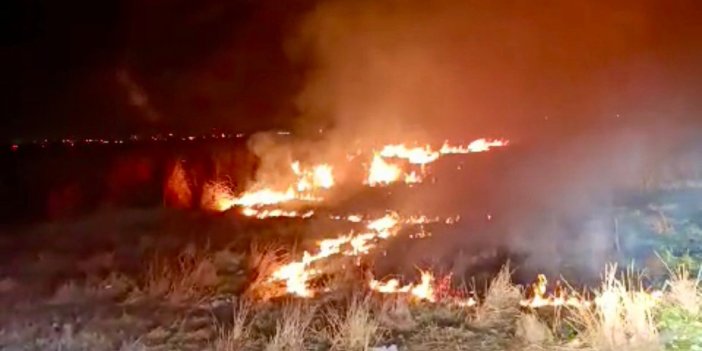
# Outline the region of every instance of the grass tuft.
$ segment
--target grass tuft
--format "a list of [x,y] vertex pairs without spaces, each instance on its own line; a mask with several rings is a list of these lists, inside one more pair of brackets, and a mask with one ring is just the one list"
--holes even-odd
[[325,320],[328,326],[326,331],[326,335],[332,346],[331,350],[363,351],[367,351],[375,340],[380,332],[380,324],[373,314],[369,295],[363,298],[354,297],[344,313],[335,308],[328,308],[325,313]]
[[475,326],[485,327],[510,321],[517,317],[519,313],[519,303],[522,297],[522,294],[518,286],[514,285],[511,280],[511,273],[509,264],[505,264],[491,281],[488,288],[484,299],[481,304],[477,307],[474,322]]
[[237,302],[232,304],[232,325],[228,328],[219,328],[218,338],[215,341],[215,350],[220,351],[233,351],[245,349],[251,342],[252,335],[251,324],[251,318],[252,304],[250,300],[242,299]]
[[265,346],[265,351],[301,351],[305,350],[305,345],[306,333],[308,330],[316,309],[314,306],[303,301],[298,301],[285,305],[283,308],[281,317],[276,323],[275,333]]
[[217,270],[212,257],[208,255],[187,252],[180,254],[175,265],[163,260],[156,259],[149,265],[145,283],[141,292],[152,298],[165,298],[172,303],[180,303],[204,298],[212,294],[218,282]]
[[571,320],[578,331],[579,336],[583,342],[598,350],[656,350],[660,349],[659,335],[654,318],[656,303],[655,299],[650,293],[643,290],[637,279],[624,277],[618,280],[616,275],[617,271],[616,265],[611,265],[606,268],[601,287],[595,293],[595,307],[581,306],[572,308]]

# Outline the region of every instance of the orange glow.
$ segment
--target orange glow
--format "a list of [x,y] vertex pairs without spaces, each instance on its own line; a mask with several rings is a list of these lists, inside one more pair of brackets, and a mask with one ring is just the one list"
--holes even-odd
[[178,208],[188,208],[191,206],[192,196],[192,192],[190,188],[186,173],[181,163],[182,162],[176,162],[164,186],[164,201],[167,206]]
[[[267,281],[280,289],[279,294],[285,293],[301,297],[313,297],[320,291],[313,286],[324,273],[330,258],[346,256],[361,257],[370,253],[384,241],[396,236],[403,227],[431,223],[441,223],[452,224],[459,220],[458,216],[443,219],[439,217],[428,217],[424,215],[402,216],[395,212],[388,212],[380,218],[370,218],[365,214],[353,214],[330,215],[330,219],[351,222],[356,227],[362,225],[366,228],[333,233],[326,239],[320,240],[308,251],[303,251],[301,256],[278,267],[267,277]],[[217,211],[223,211],[237,206],[243,215],[257,219],[280,218],[308,218],[314,215],[316,209],[299,210],[282,205],[289,202],[322,202],[330,193],[325,191],[335,186],[334,168],[326,163],[307,165],[299,161],[290,162],[288,170],[278,180],[272,175],[267,175],[261,179],[273,179],[272,184],[258,183],[237,196],[224,182],[211,182],[204,185],[202,202],[203,207]],[[507,141],[479,139],[465,146],[452,146],[446,142],[438,151],[429,146],[417,147],[407,147],[403,144],[386,145],[380,152],[374,152],[364,183],[370,186],[385,185],[399,181],[409,184],[420,183],[427,174],[428,164],[437,160],[444,154],[488,151],[491,147],[504,146]],[[432,272],[422,271],[419,282],[402,285],[398,279],[391,279],[385,282],[374,280],[369,281],[370,288],[381,293],[405,293],[419,300],[435,302],[438,295],[442,300],[448,285],[436,280]],[[456,303],[462,306],[471,306],[476,303],[473,299],[461,300]],[[421,228],[420,232],[410,237],[420,238],[432,235]],[[419,169],[404,171],[410,165],[422,165]]]
[[247,192],[238,197],[232,199],[231,206],[236,205],[247,207],[266,205],[272,205],[290,201],[296,199],[296,191],[291,187],[283,192],[277,191],[267,188],[251,192]]
[[291,164],[291,167],[294,173],[298,178],[296,185],[296,190],[299,192],[305,192],[320,188],[323,189],[330,189],[335,183],[331,166],[327,164],[322,164],[314,166],[311,170],[303,170],[300,165],[300,161],[296,161]]
[[481,152],[489,151],[492,147],[501,147],[509,145],[509,140],[504,140],[498,139],[490,140],[485,138],[481,138],[473,141],[466,146],[452,146],[446,141],[442,146],[439,152],[442,154],[463,154]]
[[379,152],[380,156],[387,158],[398,158],[407,159],[408,163],[423,165],[433,162],[440,157],[440,153],[432,150],[429,146],[408,148],[402,144],[397,144],[393,145],[387,145]]
[[369,169],[366,183],[371,186],[386,185],[397,181],[402,176],[402,170],[398,166],[386,163],[380,155],[376,153],[374,156]]
[[404,183],[411,184],[421,183],[423,179],[421,179],[423,178],[419,175],[414,171],[413,171],[410,173],[405,175]]
[[386,294],[408,293],[412,296],[420,300],[424,300],[432,302],[436,301],[434,286],[435,277],[430,271],[421,271],[420,269],[421,277],[420,282],[416,284],[411,283],[403,286],[400,283],[398,279],[391,279],[386,282],[384,282],[373,279],[369,282],[369,289]]
[[313,210],[303,212],[293,211],[288,211],[280,209],[258,209],[250,207],[246,207],[241,210],[242,214],[248,217],[254,217],[258,219],[275,218],[279,217],[296,218],[308,218],[315,214]]
[[201,199],[201,207],[207,210],[221,212],[228,210],[235,205],[236,199],[229,187],[223,182],[212,181],[207,183],[203,186],[203,193]]
[[[385,239],[395,235],[397,231],[397,226],[399,222],[397,214],[393,213],[369,222],[366,227],[370,231],[358,234],[351,233],[340,235],[334,238],[322,240],[317,243],[317,251],[314,255],[305,250],[301,259],[282,266],[271,275],[271,281],[285,281],[287,293],[303,297],[313,297],[316,292],[308,287],[308,281],[322,272],[310,267],[313,263],[337,254],[349,256],[357,256],[366,254],[376,245],[374,241],[378,239]],[[348,249],[341,249],[346,245]]]
[[[609,291],[604,292],[593,300],[587,299],[580,295],[569,296],[568,292],[562,286],[558,281],[552,293],[547,294],[547,286],[548,282],[546,278],[543,274],[539,274],[536,281],[530,287],[527,292],[527,298],[523,299],[519,304],[523,307],[536,309],[547,307],[589,307],[593,305],[607,306],[618,303],[611,301],[612,295],[617,293]],[[660,299],[662,295],[662,291],[654,291],[650,292],[638,292],[644,295],[649,303],[654,303]],[[618,297],[613,298],[618,300]]]

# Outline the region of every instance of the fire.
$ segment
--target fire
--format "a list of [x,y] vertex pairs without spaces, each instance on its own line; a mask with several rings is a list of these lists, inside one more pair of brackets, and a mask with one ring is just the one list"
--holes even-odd
[[401,168],[395,165],[389,164],[384,161],[381,155],[376,153],[373,158],[368,172],[367,183],[369,186],[386,185],[396,181],[401,177],[402,173]]
[[[603,292],[593,300],[591,300],[579,294],[575,294],[571,297],[558,280],[552,293],[547,294],[547,286],[548,282],[546,278],[543,274],[539,274],[536,281],[529,287],[527,298],[523,299],[519,304],[523,307],[536,309],[546,307],[583,307],[587,308],[594,305],[605,306],[617,305],[617,301],[610,301],[613,299],[617,299],[616,292],[608,291]],[[654,303],[660,300],[662,293],[661,291],[644,292],[635,292],[644,298],[640,299],[646,303]]]
[[228,210],[236,204],[236,198],[232,192],[231,189],[226,183],[217,181],[207,182],[203,187],[203,193],[201,199],[201,204],[202,208],[213,211],[222,212]]
[[382,293],[387,294],[407,293],[420,300],[425,300],[431,302],[436,302],[434,286],[435,277],[430,271],[421,271],[420,269],[421,277],[420,282],[416,284],[410,283],[406,285],[401,285],[398,279],[391,279],[385,282],[380,281],[373,279],[369,282],[369,289]]
[[535,282],[533,283],[528,291],[528,297],[520,302],[521,307],[538,308],[547,307],[559,307],[563,306],[574,307],[589,307],[592,303],[588,300],[578,296],[569,296],[559,281],[556,282],[556,286],[553,293],[547,296],[547,289],[548,281],[544,274],[539,274]]
[[[325,163],[315,165],[304,169],[300,161],[294,161],[289,165],[296,179],[284,190],[258,185],[252,190],[248,190],[239,196],[234,196],[232,191],[222,182],[211,183],[205,187],[202,202],[203,207],[215,211],[225,211],[235,206],[240,206],[246,208],[274,205],[292,201],[323,201],[318,190],[330,189],[336,184],[332,166]],[[422,183],[425,170],[424,166],[437,160],[443,154],[459,154],[488,151],[494,147],[499,147],[508,145],[510,141],[498,139],[493,140],[482,138],[474,141],[465,146],[452,146],[446,141],[437,152],[428,145],[421,147],[408,147],[403,144],[390,144],[383,147],[380,152],[374,152],[365,182],[368,186],[376,186],[385,185],[401,180],[408,184]],[[414,170],[408,173],[404,172],[401,166],[386,162],[385,158],[395,158],[406,159],[408,163],[422,166],[421,174]]]
[[337,220],[342,220],[354,223],[359,223],[363,220],[363,216],[359,214],[352,214],[350,215],[345,216],[337,215],[332,215],[331,214],[330,219]]
[[[322,240],[317,243],[317,251],[314,255],[305,250],[301,259],[282,266],[272,274],[271,281],[285,281],[287,292],[302,297],[309,297],[314,296],[314,291],[308,287],[308,281],[322,272],[310,267],[313,263],[337,254],[348,256],[357,256],[366,254],[376,245],[375,240],[389,238],[397,233],[399,221],[397,214],[391,213],[380,218],[368,222],[366,228],[370,231],[357,234],[351,233],[338,236],[334,238]],[[347,250],[342,248],[348,246]]]
[[466,146],[452,146],[446,141],[442,146],[439,152],[442,154],[463,154],[481,152],[489,151],[492,147],[501,147],[509,145],[509,141],[507,140],[496,139],[492,140],[484,138],[480,138],[473,141]]
[[292,187],[283,192],[277,191],[267,188],[251,192],[247,192],[232,200],[231,205],[235,205],[247,207],[266,205],[273,205],[290,201],[296,199],[296,192]]
[[[365,226],[360,230],[337,233],[316,243],[314,249],[302,253],[301,257],[278,267],[268,278],[268,282],[283,285],[286,293],[302,297],[313,297],[317,292],[312,284],[325,272],[323,262],[332,257],[348,256],[355,257],[366,255],[379,246],[381,242],[397,235],[404,226],[440,223],[452,224],[459,220],[459,216],[443,219],[438,217],[432,218],[423,215],[401,216],[395,212],[389,212],[378,218],[369,218],[364,214],[329,215],[330,219],[350,222],[354,227]],[[336,184],[333,167],[326,163],[306,165],[299,161],[290,162],[288,173],[274,184],[258,183],[237,196],[224,182],[210,182],[204,187],[202,201],[203,207],[217,211],[223,211],[237,206],[244,216],[260,219],[283,217],[308,218],[314,215],[315,210],[298,211],[282,205],[289,202],[320,202]],[[408,147],[403,144],[393,144],[385,146],[373,154],[364,184],[371,186],[385,185],[400,181],[410,184],[422,182],[427,173],[427,165],[437,160],[444,154],[464,153],[488,151],[490,148],[507,145],[507,141],[498,140],[478,139],[465,146],[455,146],[445,143],[437,150],[428,145],[420,147]],[[444,297],[447,283],[443,279],[438,283],[430,271],[420,271],[421,277],[419,282],[403,285],[396,279],[385,281],[370,280],[369,285],[371,289],[383,293],[406,293],[417,299],[432,302]],[[472,306],[476,301],[471,299],[457,302],[460,306]],[[422,166],[406,173],[407,164]],[[424,237],[428,235],[422,226],[420,233],[411,237]],[[359,150],[356,156],[364,154]]]
[[407,184],[412,184],[421,183],[423,180],[423,178],[418,174],[414,171],[413,171],[410,173],[405,175],[405,177],[404,182]]
[[335,183],[331,166],[327,164],[316,165],[310,170],[302,170],[299,161],[294,161],[291,165],[293,172],[298,178],[296,185],[296,190],[299,192],[303,192],[312,191],[316,189],[330,189]]
[[381,234],[379,235],[382,239],[391,236],[390,229],[394,228],[398,224],[399,220],[398,214],[393,212],[386,215],[378,219],[369,222],[366,228]]
[[373,279],[369,281],[368,286],[372,290],[382,294],[405,294],[420,301],[439,302],[460,307],[471,307],[477,305],[478,301],[467,293],[465,290],[456,290],[451,288],[452,274],[444,275],[438,279],[429,271],[418,270],[421,275],[419,283],[412,283],[405,285],[401,285],[398,279],[391,279],[384,282]]
[[293,211],[288,211],[281,209],[258,209],[250,207],[246,207],[241,210],[242,214],[248,217],[254,217],[258,219],[273,218],[279,217],[296,218],[308,218],[315,214],[313,210],[303,212]]
[[439,152],[433,151],[429,146],[408,148],[402,144],[397,144],[393,145],[387,145],[379,152],[380,156],[387,158],[399,158],[406,159],[411,164],[424,165],[436,161],[441,156]]

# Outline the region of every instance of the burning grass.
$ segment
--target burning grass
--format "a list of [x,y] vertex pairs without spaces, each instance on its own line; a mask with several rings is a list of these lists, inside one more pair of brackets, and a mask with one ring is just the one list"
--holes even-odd
[[[257,268],[250,281],[260,285],[221,308],[226,316],[197,322],[198,328],[210,328],[211,332],[189,332],[200,341],[198,345],[224,351],[239,350],[377,350],[394,345],[400,350],[498,350],[524,348],[546,350],[631,350],[694,349],[702,335],[702,319],[699,306],[701,294],[697,278],[684,268],[673,270],[664,288],[657,294],[643,288],[639,280],[619,275],[616,266],[609,266],[603,276],[602,285],[593,291],[590,299],[582,295],[571,295],[591,303],[529,306],[524,304],[525,289],[511,282],[511,269],[505,265],[471,304],[458,304],[454,295],[442,293],[442,279],[431,281],[427,288],[434,291],[432,299],[421,299],[410,293],[383,294],[356,280],[343,281],[351,288],[343,292],[321,292],[313,298],[279,298],[252,294],[270,283],[261,278],[284,264],[280,251],[273,246],[251,245],[248,259],[239,259],[235,261]],[[191,308],[217,296],[212,279],[210,265],[219,266],[223,260],[216,255],[192,253],[179,255],[179,264],[165,270],[151,268],[143,287],[131,289],[153,297],[162,297],[165,304],[182,305],[186,300]],[[162,338],[183,340],[183,336],[174,336],[170,333],[185,333],[183,326],[192,323],[174,321],[175,331],[167,327],[151,332],[142,339],[148,344],[160,343]],[[55,304],[68,304],[73,297],[99,293],[80,291],[83,286],[71,283],[60,289],[62,298],[55,300]],[[78,331],[72,338],[64,337],[60,342],[65,345],[83,340],[86,332]],[[168,345],[185,345],[180,341],[170,341]],[[99,341],[113,346],[114,340]],[[105,284],[96,284],[89,289],[97,289]]]
[[[256,234],[256,240],[247,237],[244,245],[233,245],[219,252],[184,250],[179,256],[154,260],[133,279],[122,279],[116,275],[92,284],[65,282],[56,289],[50,306],[59,308],[73,305],[75,301],[102,295],[118,304],[118,309],[159,320],[149,324],[149,330],[140,330],[146,344],[167,349],[266,350],[460,350],[551,349],[626,350],[690,349],[702,343],[701,297],[698,280],[685,269],[673,270],[667,284],[657,292],[644,288],[640,281],[620,277],[615,265],[607,268],[600,287],[587,294],[572,293],[561,286],[549,287],[545,276],[526,289],[513,283],[511,266],[505,265],[484,288],[467,292],[455,288],[450,275],[436,275],[431,266],[423,266],[414,279],[400,275],[374,278],[374,259],[385,253],[385,243],[411,230],[437,223],[453,225],[460,217],[436,218],[387,210],[381,214],[349,212],[334,213],[320,205],[330,190],[340,184],[333,164],[308,164],[286,159],[284,180],[270,184],[260,181],[245,189],[235,189],[226,182],[212,181],[203,187],[202,207],[221,212],[236,208],[226,215],[210,217],[237,222],[222,235],[230,241],[245,234]],[[492,147],[505,146],[507,142],[481,139],[464,147],[445,144],[436,150],[428,146],[389,145],[365,155],[365,174],[355,181],[387,190],[381,186],[404,182],[409,184],[425,180],[427,166],[444,155],[487,151]],[[246,225],[257,220],[269,220],[273,223],[312,223],[333,222],[315,242],[294,240],[300,251],[266,242],[263,231],[247,231]],[[185,183],[181,170],[173,173],[171,189]],[[108,286],[129,294],[128,300],[119,298],[124,293],[102,294]],[[80,272],[94,274],[96,264],[88,261]],[[666,233],[672,235],[678,223],[666,220]],[[270,230],[279,242],[287,242],[280,230]],[[114,264],[112,256],[104,260],[107,267]]]

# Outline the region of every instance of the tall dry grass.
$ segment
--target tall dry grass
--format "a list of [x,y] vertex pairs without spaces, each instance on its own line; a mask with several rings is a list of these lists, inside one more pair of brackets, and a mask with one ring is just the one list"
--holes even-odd
[[511,273],[509,264],[505,264],[491,281],[481,304],[476,309],[475,317],[473,322],[476,326],[483,327],[488,327],[497,324],[508,322],[515,319],[519,314],[519,303],[522,297],[522,293],[519,287],[513,284],[511,280]]
[[306,336],[317,307],[305,301],[296,301],[283,306],[282,315],[276,323],[276,329],[273,337],[269,340],[265,346],[265,351],[305,351]]
[[241,299],[232,304],[232,324],[227,328],[219,328],[217,338],[214,347],[216,351],[232,351],[243,350],[251,344],[252,340],[251,318],[253,303],[249,300],[245,299]]
[[372,344],[377,338],[381,332],[381,328],[380,323],[372,311],[370,296],[360,297],[357,296],[352,298],[347,308],[343,311],[331,307],[326,310],[324,314],[325,320],[327,327],[325,331],[326,337],[330,342],[332,350],[356,351],[366,351],[370,349]]
[[611,265],[606,268],[601,287],[595,291],[594,306],[581,305],[571,309],[570,320],[576,329],[579,337],[584,343],[598,350],[626,350],[637,351],[662,349],[656,324],[654,319],[657,302],[653,295],[642,288],[638,279],[633,275],[617,278],[617,265]]
[[700,291],[700,270],[694,280],[691,276],[688,268],[684,266],[680,266],[673,271],[669,269],[670,276],[665,285],[667,291],[666,296],[666,302],[677,306],[688,313],[694,315],[700,314],[700,307],[702,303],[702,295]]
[[137,292],[153,298],[163,298],[173,303],[180,303],[188,301],[200,300],[212,294],[218,282],[217,271],[213,257],[208,254],[184,251],[179,256],[176,262],[172,263],[166,260],[155,258],[148,266],[145,280],[141,289]]
[[284,252],[279,245],[273,243],[265,245],[261,245],[257,242],[253,242],[250,247],[247,265],[255,274],[250,281],[246,290],[246,295],[257,300],[267,300],[273,297],[280,295],[280,291],[270,285],[269,278],[285,261],[288,257]]

